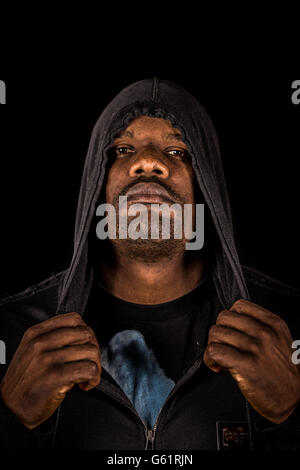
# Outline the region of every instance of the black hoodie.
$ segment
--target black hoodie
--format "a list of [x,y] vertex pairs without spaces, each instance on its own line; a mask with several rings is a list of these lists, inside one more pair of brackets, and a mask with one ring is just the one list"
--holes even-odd
[[[44,320],[55,314],[76,311],[83,315],[92,291],[94,277],[89,236],[105,176],[110,147],[115,135],[126,127],[133,118],[143,115],[167,119],[180,130],[188,149],[199,186],[212,220],[216,235],[211,270],[215,291],[222,308],[230,308],[236,299],[249,299],[281,316],[288,324],[295,339],[300,338],[299,316],[300,292],[251,269],[241,267],[235,246],[229,201],[222,167],[217,137],[212,123],[206,112],[196,99],[179,86],[155,78],[134,83],[120,92],[105,109],[96,123],[90,141],[83,174],[77,210],[72,261],[67,270],[20,294],[4,299],[0,306],[0,338],[7,344],[7,363],[11,360],[25,330],[34,323]],[[275,426],[258,416],[245,400],[230,375],[225,372],[215,374],[207,369],[202,362],[202,357],[199,353],[194,359],[193,365],[181,378],[169,396],[160,417],[159,425],[155,431],[144,429],[132,405],[104,368],[100,385],[90,392],[82,392],[76,387],[69,392],[61,407],[47,422],[32,431],[23,427],[2,402],[0,414],[0,444],[5,448],[39,447],[97,449],[142,449],[150,445],[157,449],[211,449],[222,448],[224,429],[236,426],[235,421],[240,421],[239,439],[248,447],[300,447],[298,408],[283,425]],[[234,409],[237,403],[239,408],[244,407],[244,415]],[[0,366],[1,378],[7,366]],[[194,334],[197,339],[197,321]]]

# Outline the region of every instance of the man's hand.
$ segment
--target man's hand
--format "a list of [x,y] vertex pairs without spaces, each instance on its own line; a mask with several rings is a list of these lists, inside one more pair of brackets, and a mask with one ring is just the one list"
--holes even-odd
[[257,412],[273,423],[281,423],[292,413],[300,400],[300,371],[298,366],[292,363],[292,351],[291,346],[293,341],[288,326],[281,318],[267,310],[251,302],[243,300],[238,300],[232,306],[230,310],[221,311],[216,321],[209,331],[208,344],[204,353],[204,363],[215,372],[225,369],[229,371],[245,397]]
[[31,429],[37,426],[49,418],[58,407],[65,397],[67,392],[76,384],[84,391],[90,390],[100,382],[101,368],[100,349],[93,331],[83,320],[78,313],[71,312],[67,314],[57,315],[33,326],[26,331],[0,386],[0,393],[6,405],[19,419],[25,426]]

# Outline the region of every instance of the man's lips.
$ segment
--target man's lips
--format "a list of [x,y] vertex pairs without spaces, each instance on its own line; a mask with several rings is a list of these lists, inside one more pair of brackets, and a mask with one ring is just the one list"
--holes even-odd
[[167,202],[174,202],[173,198],[171,197],[169,193],[164,187],[157,183],[137,183],[128,190],[126,194],[128,201],[133,200],[137,200],[140,202],[152,203]]

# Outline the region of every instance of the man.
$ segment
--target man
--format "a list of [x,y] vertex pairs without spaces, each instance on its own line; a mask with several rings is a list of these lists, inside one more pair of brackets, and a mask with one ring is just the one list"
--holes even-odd
[[[1,338],[6,343],[8,368],[1,367],[0,443],[3,448],[102,449],[150,449],[300,448],[300,369],[292,360],[292,341],[300,337],[299,314],[299,291],[241,265],[235,247],[229,206],[217,139],[212,123],[204,110],[192,96],[180,87],[155,79],[137,82],[123,90],[104,110],[93,131],[83,174],[77,213],[73,256],[68,269],[20,294],[2,300],[0,316]],[[146,236],[153,227],[151,212],[153,203],[193,207],[193,229],[197,225],[196,208],[203,203],[205,207],[205,240],[203,250],[186,250],[187,236],[175,238],[176,213],[171,214],[172,237],[163,238],[160,225],[158,237],[138,238],[120,236],[124,211],[119,204],[122,196],[127,198],[126,217],[135,203],[145,205],[149,223]],[[99,241],[97,209],[103,202],[114,208],[116,216],[116,235]],[[126,231],[133,219],[131,214],[126,223]]]

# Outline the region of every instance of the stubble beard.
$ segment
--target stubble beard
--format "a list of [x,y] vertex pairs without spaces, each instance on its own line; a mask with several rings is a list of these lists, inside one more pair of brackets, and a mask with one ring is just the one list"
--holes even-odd
[[[162,222],[160,216],[159,231],[159,238],[155,239],[151,237],[151,224],[150,209],[148,212],[148,238],[144,239],[140,238],[136,239],[137,240],[128,237],[125,239],[119,239],[119,223],[117,222],[116,231],[117,235],[117,239],[111,239],[110,241],[115,251],[127,257],[133,261],[139,261],[148,264],[152,264],[160,262],[164,259],[166,260],[170,260],[174,258],[185,250],[185,241],[184,237],[180,239],[174,239],[174,220],[171,216],[170,223],[170,238],[162,238]],[[128,227],[131,221],[135,217],[128,217]],[[116,206],[117,220],[119,220],[117,207]]]

